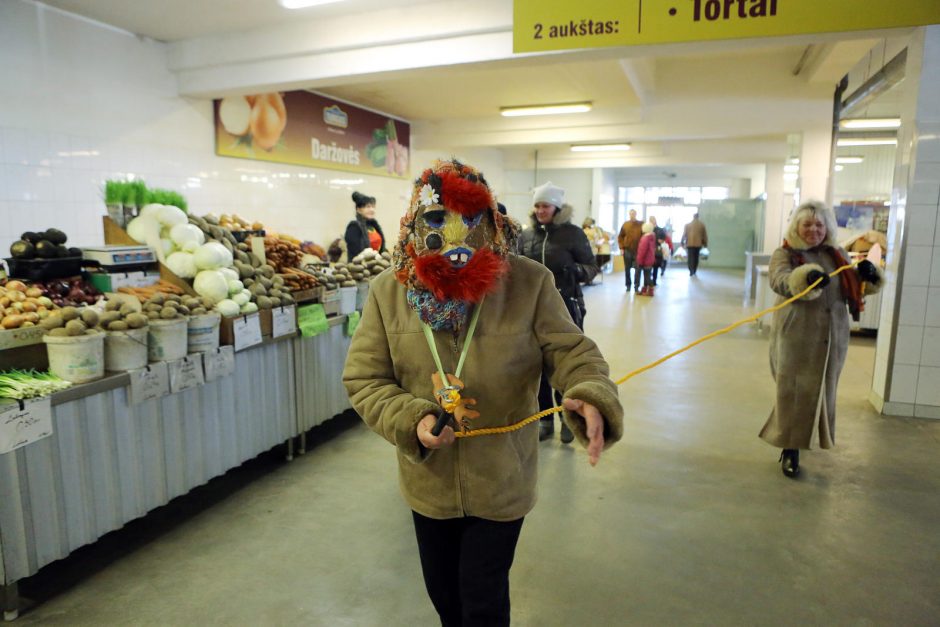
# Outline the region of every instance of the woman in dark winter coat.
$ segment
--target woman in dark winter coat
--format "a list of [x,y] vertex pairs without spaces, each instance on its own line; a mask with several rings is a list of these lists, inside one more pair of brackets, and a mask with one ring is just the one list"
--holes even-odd
[[348,260],[351,261],[363,250],[370,247],[379,252],[386,252],[385,238],[380,226],[374,218],[376,199],[359,192],[353,192],[352,197],[356,210],[356,219],[348,224],[344,237],[347,249]]
[[[575,323],[583,330],[583,321],[586,311],[580,284],[591,282],[599,271],[588,240],[582,229],[571,223],[572,207],[566,204],[564,190],[548,182],[534,189],[532,221],[532,227],[524,231],[520,239],[521,254],[548,267],[553,273],[556,287],[559,291]],[[543,375],[539,395],[540,411],[556,405],[552,398],[551,386]],[[548,439],[554,431],[554,416],[541,419],[540,428],[540,439]],[[572,433],[562,420],[561,438],[564,443],[570,443],[573,439]]]
[[776,404],[759,436],[768,443],[783,450],[780,458],[783,473],[791,479],[799,474],[799,449],[810,449],[815,438],[822,449],[834,446],[837,386],[848,348],[850,326],[849,313],[857,320],[862,306],[862,282],[867,293],[876,293],[883,283],[883,274],[876,265],[866,260],[830,279],[829,273],[851,262],[847,252],[835,245],[836,223],[833,211],[821,203],[811,201],[799,206],[788,228],[784,245],[773,253],[769,268],[769,278],[772,289],[780,295],[778,303],[797,294],[821,278],[820,282],[809,294],[774,314],[770,348],[770,366],[776,385]]

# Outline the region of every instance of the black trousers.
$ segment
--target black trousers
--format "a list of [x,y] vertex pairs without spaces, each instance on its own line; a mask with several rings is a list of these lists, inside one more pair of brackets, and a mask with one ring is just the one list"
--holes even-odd
[[497,627],[510,625],[509,571],[513,562],[515,549],[524,519],[507,522],[501,522],[472,517],[438,520],[412,512],[426,589],[444,627]]
[[699,263],[699,259],[701,248],[699,247],[687,247],[688,257],[688,264],[690,275],[694,275],[697,271]]

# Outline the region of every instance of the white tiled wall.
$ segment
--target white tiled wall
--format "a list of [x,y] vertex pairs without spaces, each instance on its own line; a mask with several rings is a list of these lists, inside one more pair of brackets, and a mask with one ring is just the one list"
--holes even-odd
[[[899,164],[896,171],[892,213],[898,218],[889,231],[888,282],[876,357],[874,390],[877,395],[884,388],[885,412],[927,418],[940,418],[940,229],[936,228],[940,220],[940,27],[932,25],[916,36],[908,56],[909,64],[906,83],[917,90],[908,92],[899,135]],[[923,54],[919,53],[918,38],[923,35]],[[894,320],[895,299],[899,300]]]
[[[33,3],[0,0],[0,257],[23,231],[55,226],[65,231],[76,245],[101,243],[102,187],[104,180],[134,175],[152,186],[177,190],[186,197],[193,213],[235,213],[322,244],[342,235],[354,212],[350,196],[355,188],[378,198],[377,216],[388,236],[394,236],[410,190],[409,182],[387,178],[216,157],[214,151],[211,102],[178,99],[172,75],[166,70],[164,45],[93,25]],[[335,182],[344,179],[362,179],[355,185]]]

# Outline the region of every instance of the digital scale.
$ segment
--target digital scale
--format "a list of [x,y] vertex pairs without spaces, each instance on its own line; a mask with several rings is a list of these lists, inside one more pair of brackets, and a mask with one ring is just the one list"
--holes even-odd
[[146,246],[140,245],[129,246],[125,245],[108,245],[110,246],[90,247],[82,248],[84,259],[97,262],[103,268],[117,270],[132,266],[139,266],[156,263],[157,259],[152,249]]

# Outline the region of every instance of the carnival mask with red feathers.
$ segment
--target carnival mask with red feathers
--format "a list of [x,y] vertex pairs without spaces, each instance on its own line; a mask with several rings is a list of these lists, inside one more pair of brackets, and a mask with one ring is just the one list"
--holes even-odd
[[472,167],[452,160],[437,162],[416,180],[408,213],[402,218],[400,237],[393,255],[397,279],[408,288],[408,301],[423,320],[436,329],[446,328],[459,329],[469,304],[480,302],[487,293],[491,292],[508,269],[506,258],[518,227],[498,211],[496,202],[482,174]]

